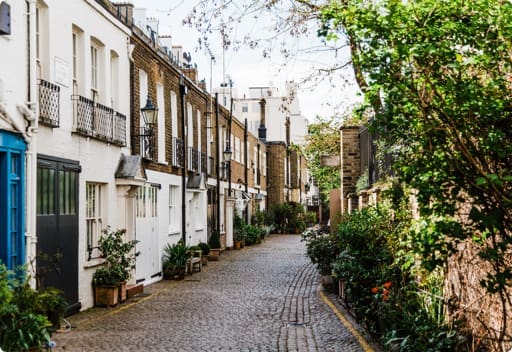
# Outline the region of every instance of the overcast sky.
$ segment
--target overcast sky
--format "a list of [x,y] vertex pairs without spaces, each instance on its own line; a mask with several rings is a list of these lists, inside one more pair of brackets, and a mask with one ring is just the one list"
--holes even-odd
[[[271,82],[283,92],[285,81],[300,82],[305,76],[312,72],[313,67],[333,63],[343,59],[326,52],[318,52],[307,55],[303,54],[295,55],[293,60],[284,66],[284,61],[278,49],[271,53],[271,59],[264,58],[260,50],[252,50],[248,48],[242,48],[236,51],[228,49],[223,54],[220,35],[214,32],[210,37],[210,49],[215,59],[210,73],[210,57],[205,48],[197,50],[197,40],[199,35],[196,29],[181,25],[182,21],[196,2],[192,0],[132,0],[136,8],[147,8],[147,17],[156,17],[159,21],[159,35],[171,35],[173,39],[173,45],[182,45],[184,50],[191,53],[192,61],[198,64],[199,79],[205,79],[209,90],[211,80],[214,88],[219,86],[223,80],[223,72],[231,78],[239,94],[244,94],[249,86],[267,86]],[[299,98],[302,114],[312,122],[316,115],[327,116],[346,113],[347,107],[359,100],[356,96],[357,90],[351,82],[351,70],[346,70],[331,81],[325,79],[319,84],[303,84],[299,86]],[[320,41],[314,34],[310,36],[298,39],[292,38],[285,38],[296,48],[304,49],[319,45]],[[265,31],[265,27],[259,27],[256,31]],[[239,33],[244,33],[245,28],[240,28]]]

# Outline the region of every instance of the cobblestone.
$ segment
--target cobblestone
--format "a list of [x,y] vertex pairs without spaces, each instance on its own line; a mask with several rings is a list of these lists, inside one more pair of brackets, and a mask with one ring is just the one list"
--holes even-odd
[[209,262],[202,272],[193,274],[182,281],[164,281],[145,287],[143,296],[115,308],[94,308],[70,317],[71,329],[54,334],[53,338],[57,343],[56,351],[248,351],[295,351],[314,352],[321,351],[350,352],[363,351],[354,335],[346,329],[330,308],[323,303],[318,294],[319,278],[316,270],[305,255],[304,243],[296,235],[275,235],[269,237],[264,243],[237,251],[224,252],[219,262]]

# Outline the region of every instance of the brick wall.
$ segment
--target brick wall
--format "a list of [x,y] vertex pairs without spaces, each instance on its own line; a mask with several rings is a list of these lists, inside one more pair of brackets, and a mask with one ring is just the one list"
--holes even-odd
[[[355,193],[356,189],[356,184],[361,174],[361,158],[360,153],[359,130],[359,126],[348,126],[346,127],[342,127],[340,132],[341,154],[341,172],[342,176],[341,193],[341,211],[342,213],[346,212],[349,207],[348,202],[350,201],[354,201],[354,198],[349,197],[350,194]],[[351,205],[352,210],[358,207],[357,203]]]
[[273,205],[282,203],[286,201],[285,196],[286,189],[285,184],[285,167],[287,148],[284,142],[269,142],[267,145],[267,155],[268,171],[267,176],[268,208]]

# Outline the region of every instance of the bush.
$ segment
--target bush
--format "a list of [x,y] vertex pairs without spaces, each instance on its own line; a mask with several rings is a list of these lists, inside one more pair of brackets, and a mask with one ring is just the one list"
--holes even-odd
[[316,264],[319,271],[322,275],[330,275],[332,271],[332,265],[340,251],[336,236],[326,233],[309,232],[306,236],[306,241],[307,255],[315,265]]
[[220,239],[220,235],[218,231],[214,230],[213,230],[211,234],[209,240],[208,238],[208,243],[210,247],[210,249],[220,249],[221,247]]
[[13,273],[7,270],[5,266],[0,263],[0,349],[6,352],[27,350],[32,347],[42,348],[47,345],[50,340],[51,325],[44,313],[41,312],[42,307],[41,294],[30,287],[23,269]]
[[281,233],[295,233],[304,231],[306,227],[303,205],[293,202],[288,203],[276,204],[270,210],[269,219],[275,227],[276,232]]
[[210,250],[210,248],[209,244],[204,242],[200,242],[198,245],[198,246],[201,250],[203,255],[205,256],[209,254]]

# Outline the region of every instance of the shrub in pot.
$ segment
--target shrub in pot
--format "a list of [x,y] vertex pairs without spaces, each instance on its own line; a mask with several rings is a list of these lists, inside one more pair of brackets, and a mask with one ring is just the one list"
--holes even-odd
[[165,279],[182,279],[185,277],[187,261],[189,257],[188,247],[182,242],[184,241],[180,241],[175,244],[168,244],[164,247],[162,259],[162,265]]
[[101,306],[113,306],[117,304],[119,299],[122,301],[126,299],[126,283],[129,279],[132,271],[135,267],[136,256],[140,254],[133,251],[138,241],[134,240],[128,241],[124,241],[125,229],[119,229],[112,232],[109,227],[104,230],[98,242],[98,246],[102,257],[105,261],[102,267],[98,268],[93,277],[93,284],[95,291],[95,304]]
[[202,265],[207,265],[208,261],[208,256],[210,251],[210,247],[208,243],[203,242],[199,242],[198,247],[201,249],[202,253]]
[[220,254],[221,246],[220,239],[220,235],[218,231],[214,230],[211,234],[209,240],[208,238],[208,243],[210,247],[210,251],[209,253],[208,260],[214,261],[218,261]]

